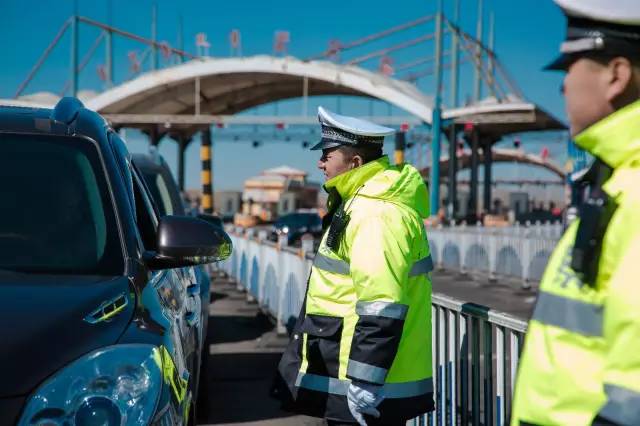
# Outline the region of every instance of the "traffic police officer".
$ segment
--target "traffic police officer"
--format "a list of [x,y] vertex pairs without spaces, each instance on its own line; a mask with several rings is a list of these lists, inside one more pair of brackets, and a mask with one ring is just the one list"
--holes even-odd
[[430,272],[433,267],[423,221],[429,214],[427,187],[418,171],[406,164],[392,166],[382,152],[383,138],[394,130],[362,120],[332,113],[320,107],[318,111],[322,130],[322,140],[311,149],[323,151],[318,166],[327,178],[324,188],[329,193],[325,232],[313,263],[304,305],[294,331],[292,340],[278,367],[292,398],[292,409],[305,414],[328,419],[329,424],[395,425],[433,409],[433,394],[431,350],[431,291]]
[[580,218],[569,227],[551,257],[541,283],[537,302],[527,334],[514,396],[512,425],[585,425],[590,424],[640,425],[640,26],[640,2],[636,0],[555,0],[568,17],[567,37],[561,46],[562,55],[547,68],[566,71],[563,89],[572,134],[576,143],[595,157],[594,164],[583,180],[586,198],[580,209]]

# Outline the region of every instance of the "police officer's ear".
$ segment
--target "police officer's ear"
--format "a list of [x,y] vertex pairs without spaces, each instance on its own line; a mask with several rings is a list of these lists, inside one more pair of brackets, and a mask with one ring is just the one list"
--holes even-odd
[[617,108],[620,108],[638,99],[638,89],[637,78],[634,74],[634,67],[632,63],[628,58],[622,57],[614,57],[608,61],[605,72],[607,81],[606,97],[609,102]]
[[350,168],[353,169],[361,166],[364,164],[364,160],[362,156],[358,154],[354,154],[356,155],[353,155],[350,161]]

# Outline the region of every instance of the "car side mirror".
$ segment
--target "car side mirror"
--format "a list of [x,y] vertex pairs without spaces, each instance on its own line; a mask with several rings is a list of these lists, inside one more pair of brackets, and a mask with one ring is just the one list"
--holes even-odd
[[190,266],[225,260],[229,257],[232,251],[232,241],[222,228],[197,218],[182,216],[165,216],[160,218],[158,230],[158,252],[145,253],[145,261],[151,269],[163,269]]
[[209,223],[213,225],[218,226],[221,228],[225,228],[223,222],[221,218],[217,216],[208,214],[201,213],[197,215],[198,219],[200,219]]

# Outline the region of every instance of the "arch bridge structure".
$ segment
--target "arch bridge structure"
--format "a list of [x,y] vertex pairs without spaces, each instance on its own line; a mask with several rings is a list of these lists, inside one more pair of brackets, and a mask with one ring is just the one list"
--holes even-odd
[[[423,17],[339,47],[339,52],[426,22],[436,21],[436,32],[364,56],[343,64],[327,60],[333,50],[311,60],[263,55],[247,57],[216,58],[191,55],[181,49],[164,46],[153,37],[149,39],[79,16],[69,19],[16,93],[16,99],[2,102],[32,106],[52,106],[57,96],[19,96],[63,33],[70,27],[76,40],[78,23],[88,24],[103,30],[94,47],[104,38],[107,44],[106,77],[110,83],[112,74],[111,37],[118,34],[146,44],[151,51],[152,65],[150,70],[97,94],[82,98],[82,92],[77,91],[78,75],[95,49],[87,53],[87,60],[78,63],[77,43],[72,43],[72,93],[78,93],[86,106],[101,113],[116,128],[138,128],[149,135],[150,143],[156,145],[165,134],[178,142],[178,180],[184,188],[185,150],[195,134],[202,131],[203,208],[212,210],[211,129],[212,124],[314,124],[317,120],[307,107],[307,97],[322,95],[345,95],[366,97],[384,101],[406,112],[410,117],[378,117],[375,121],[394,126],[407,122],[432,126],[432,150],[439,154],[441,133],[448,134],[450,150],[455,148],[457,136],[469,123],[473,123],[473,131],[464,133],[472,151],[472,195],[477,189],[478,152],[481,145],[490,154],[492,144],[507,134],[538,130],[564,129],[564,125],[538,106],[506,92],[495,74],[496,69],[506,75],[493,50],[466,33],[440,11],[434,15]],[[445,28],[463,46],[475,67],[475,103],[461,108],[442,109],[441,97],[424,93],[414,83],[394,78],[386,73],[367,70],[360,63],[427,40],[435,41],[434,72],[442,77],[442,41]],[[276,101],[302,97],[301,115],[291,117],[235,115],[251,108]],[[159,70],[156,56],[160,48],[186,61]],[[404,135],[401,131],[396,134],[397,160],[403,160]],[[449,170],[449,190],[455,192],[457,166],[454,161]],[[452,89],[457,94],[458,64],[451,67]],[[485,181],[490,181],[491,155],[484,155]],[[481,101],[479,96],[483,81],[494,96]],[[521,93],[511,80],[505,77],[510,93]],[[485,189],[485,197],[491,197],[489,184]],[[456,43],[452,59],[458,58]],[[457,95],[453,95],[453,105],[457,105]],[[439,181],[440,172],[431,177]],[[469,56],[474,49],[479,57]],[[439,162],[434,160],[433,167],[439,167]],[[429,62],[425,59],[413,63]]]

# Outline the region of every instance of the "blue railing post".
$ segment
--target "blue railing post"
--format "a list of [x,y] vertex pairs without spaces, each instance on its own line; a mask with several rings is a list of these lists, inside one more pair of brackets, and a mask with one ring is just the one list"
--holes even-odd
[[438,0],[438,11],[436,17],[435,48],[435,83],[434,104],[432,114],[432,158],[430,188],[430,203],[431,215],[437,215],[439,209],[440,187],[440,163],[441,127],[441,106],[442,100],[441,96],[442,76],[442,62],[443,14],[443,0]]

